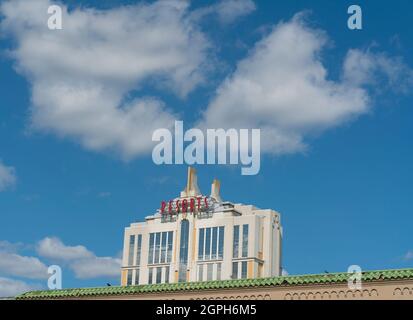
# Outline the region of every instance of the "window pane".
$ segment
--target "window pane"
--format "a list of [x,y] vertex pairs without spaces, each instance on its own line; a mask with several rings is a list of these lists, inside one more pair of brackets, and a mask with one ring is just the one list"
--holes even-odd
[[139,269],[136,270],[135,279],[135,285],[139,285],[139,278],[140,274]]
[[168,267],[166,267],[165,270],[165,283],[169,283],[169,272],[170,268]]
[[234,226],[233,233],[233,258],[238,258],[239,256],[239,226],[237,225],[238,226]]
[[204,254],[204,234],[205,230],[206,229],[202,228],[200,229],[199,230],[198,248],[198,260],[203,260]]
[[223,258],[224,240],[224,227],[222,226],[223,227],[219,227],[219,233],[218,250],[218,258],[221,259]]
[[232,267],[232,279],[237,279],[238,277],[238,262],[233,262]]
[[188,257],[189,235],[189,221],[185,219],[186,220],[182,220],[181,225],[180,247],[179,260],[179,275],[178,279],[180,283],[186,281],[187,265]]
[[134,265],[133,256],[134,258],[134,249],[135,239],[135,235],[131,235],[129,241],[129,248],[128,265],[130,266]]
[[242,263],[241,272],[241,278],[247,278],[247,261],[243,261]]
[[162,267],[158,267],[156,270],[156,282],[157,284],[161,283],[162,277]]
[[132,285],[133,270],[128,270],[127,273],[127,285]]
[[205,259],[208,260],[210,259],[210,255],[211,237],[211,228],[206,228],[206,235],[205,252]]
[[243,232],[242,249],[242,257],[247,257],[248,255],[248,224],[244,224],[243,227]]
[[217,257],[217,245],[218,229],[219,228],[216,227],[212,228],[212,259],[216,259]]
[[160,245],[161,237],[160,239],[161,233],[157,232],[159,233],[156,233],[155,242],[155,250],[154,263],[159,263],[160,253]]
[[221,280],[221,263],[218,263],[217,266],[217,280]]
[[153,258],[154,242],[154,233],[150,233],[149,246],[149,247],[148,264],[152,264],[153,262]]
[[162,232],[161,251],[161,263],[165,263],[166,257],[166,252],[167,236],[167,232]]
[[149,268],[149,272],[148,283],[151,284],[153,283],[153,269],[155,268]]
[[207,281],[211,281],[213,278],[213,265],[214,264],[210,263],[208,264],[207,265]]
[[173,243],[173,231],[169,231],[171,232],[168,232],[168,246],[167,261],[168,263],[171,262]]
[[142,239],[142,235],[138,235],[137,242],[137,252],[136,265],[140,266],[141,253]]

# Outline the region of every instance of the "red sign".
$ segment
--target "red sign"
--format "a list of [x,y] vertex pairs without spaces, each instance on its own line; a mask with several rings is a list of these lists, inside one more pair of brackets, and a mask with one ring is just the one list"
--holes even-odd
[[160,211],[163,215],[167,214],[171,215],[181,213],[191,213],[207,211],[210,207],[209,204],[210,199],[207,197],[195,197],[193,198],[187,198],[167,201],[162,201]]

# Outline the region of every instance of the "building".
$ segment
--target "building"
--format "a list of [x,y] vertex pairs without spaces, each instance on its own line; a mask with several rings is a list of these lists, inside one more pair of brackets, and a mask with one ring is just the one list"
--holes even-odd
[[160,207],[155,214],[146,217],[144,222],[133,223],[125,229],[121,282],[121,286],[167,283],[240,279],[251,279],[281,276],[281,254],[282,230],[279,213],[270,209],[261,210],[251,205],[235,204],[222,200],[220,196],[220,182],[213,180],[210,196],[201,194],[197,184],[197,176],[194,168],[189,168],[186,187],[177,198],[167,201],[162,201]]
[[17,297],[18,300],[59,299],[101,299],[110,300],[114,299],[123,300],[223,300],[362,300],[399,300],[404,299],[413,300],[413,269],[366,271],[362,273],[362,288],[351,290],[348,285],[349,273],[328,273],[309,275],[293,275],[268,278],[231,280],[182,283],[158,284],[134,286],[119,286],[55,290],[34,291],[25,293]]

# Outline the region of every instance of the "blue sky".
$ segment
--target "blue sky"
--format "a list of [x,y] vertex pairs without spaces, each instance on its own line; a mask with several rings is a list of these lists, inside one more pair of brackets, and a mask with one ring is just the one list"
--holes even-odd
[[[0,252],[0,278],[4,295],[30,288],[46,287],[46,280],[39,274],[44,266],[56,263],[63,265],[63,287],[77,287],[119,284],[119,277],[112,272],[122,249],[124,227],[154,212],[162,200],[175,197],[184,188],[187,167],[183,165],[155,166],[146,139],[153,126],[168,123],[172,116],[183,121],[188,128],[203,122],[211,126],[221,126],[214,119],[249,125],[260,112],[270,112],[274,119],[257,119],[267,129],[277,127],[277,135],[264,142],[260,173],[255,176],[242,176],[238,167],[211,165],[197,166],[199,187],[208,194],[213,177],[221,179],[221,193],[225,200],[250,204],[280,211],[284,228],[283,267],[291,274],[345,271],[349,265],[359,264],[364,270],[413,267],[412,209],[413,177],[412,125],[413,45],[410,22],[413,5],[405,1],[362,1],[363,30],[347,29],[347,7],[355,1],[240,1],[235,10],[225,11],[232,1],[200,1],[177,9],[176,17],[154,2],[140,3],[142,10],[137,9],[136,1],[64,1],[63,33],[57,34],[38,26],[45,12],[40,10],[49,1],[41,0],[38,7],[25,8],[24,1],[1,2],[2,23],[0,45]],[[152,44],[138,42],[145,36],[145,21],[141,31],[116,25],[116,19],[144,19],[148,13],[157,17],[160,37],[165,24],[171,34],[147,51],[160,47],[164,52],[148,58],[144,49]],[[116,100],[124,104],[142,102],[149,111],[147,122],[131,117],[121,119],[116,112]],[[97,279],[79,270],[81,263],[98,264],[107,261],[108,271]],[[263,85],[263,94],[254,96],[248,88],[235,97],[231,95],[245,79]],[[111,67],[110,54],[99,54],[99,48],[116,56],[123,52],[144,62],[142,67],[126,60]],[[96,96],[84,98],[92,106],[90,114],[82,113],[82,90],[96,90]],[[93,126],[103,108],[111,125],[100,128]],[[337,113],[326,119],[318,113],[319,108],[337,106]],[[123,11],[111,14],[127,3],[131,5],[142,15],[133,16]],[[284,100],[275,94],[278,85],[295,95]],[[244,93],[253,98],[253,114],[241,100]],[[290,116],[285,118],[278,108],[280,101],[286,101]],[[310,75],[324,78],[315,85],[310,80],[300,81]],[[76,103],[79,113],[52,112],[71,108]],[[68,256],[59,256],[52,250],[62,246]],[[88,60],[89,52],[97,52],[96,65]],[[289,36],[303,42],[288,47]],[[92,7],[105,13],[100,21]],[[84,23],[79,13],[89,17],[91,24]],[[274,72],[262,71],[262,61]],[[63,54],[80,47],[77,54]],[[53,80],[61,86],[50,90]],[[173,54],[178,61],[166,62]],[[154,65],[144,72],[149,60]],[[117,126],[127,129],[120,135]],[[346,63],[354,68],[343,71]],[[124,35],[132,41],[119,41]],[[99,34],[104,25],[111,27]],[[276,72],[282,69],[286,76]]]

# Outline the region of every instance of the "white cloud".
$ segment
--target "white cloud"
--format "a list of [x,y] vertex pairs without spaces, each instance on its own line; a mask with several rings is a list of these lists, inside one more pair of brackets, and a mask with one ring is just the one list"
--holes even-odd
[[36,290],[40,289],[40,285],[35,285],[29,284],[23,281],[8,278],[0,277],[0,297],[13,297],[22,293],[34,290]]
[[15,37],[16,47],[11,53],[16,63],[16,69],[28,78],[32,86],[32,123],[34,128],[55,133],[60,136],[76,139],[88,149],[97,150],[111,149],[117,151],[125,158],[143,154],[152,148],[151,134],[154,129],[162,127],[168,128],[173,125],[174,117],[158,99],[143,97],[130,101],[127,94],[132,90],[139,90],[145,81],[161,88],[168,88],[179,96],[184,96],[204,81],[209,44],[205,37],[188,17],[188,2],[176,0],[131,5],[102,11],[80,7],[69,12],[63,5],[63,30],[48,30],[47,25],[47,7],[52,3],[48,0],[14,0],[1,3],[0,11],[5,17],[1,24],[2,30]]
[[0,251],[0,274],[4,274],[12,276],[15,276],[32,279],[44,279],[48,278],[47,267],[44,263],[40,261],[37,257],[23,256],[16,253],[4,251]]
[[12,187],[16,184],[17,179],[14,167],[10,167],[5,165],[0,161],[0,192]]
[[193,19],[197,20],[211,15],[215,15],[221,23],[226,24],[232,23],[236,20],[253,12],[256,8],[255,3],[251,0],[222,0],[214,4],[206,7],[202,7],[194,11],[191,15]]
[[[297,14],[291,21],[279,23],[268,36],[255,45],[249,56],[239,63],[234,73],[226,79],[217,90],[216,96],[211,102],[200,125],[204,127],[243,128],[261,128],[261,144],[264,151],[275,154],[293,153],[305,150],[307,146],[305,140],[307,136],[319,133],[327,129],[341,124],[369,111],[371,98],[365,85],[371,84],[373,80],[377,80],[377,71],[381,70],[382,74],[387,81],[397,83],[405,79],[401,74],[401,61],[381,54],[364,53],[358,50],[350,50],[345,59],[341,79],[334,81],[329,79],[328,71],[322,63],[321,54],[328,40],[325,32],[307,27],[302,14]],[[364,66],[361,70],[356,67],[361,60]]]
[[52,260],[56,260],[69,261],[79,259],[90,258],[95,255],[85,247],[80,245],[76,246],[67,246],[59,239],[55,237],[47,237],[38,242],[36,249],[37,253],[41,256]]
[[99,257],[85,247],[80,245],[76,246],[67,246],[59,239],[55,237],[48,237],[38,242],[36,249],[40,256],[67,264],[70,269],[74,272],[76,277],[82,279],[104,277],[120,277],[121,259],[110,257]]

